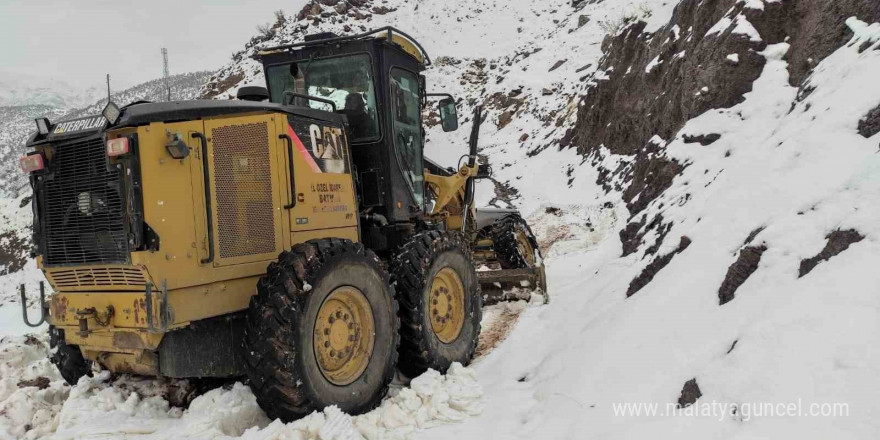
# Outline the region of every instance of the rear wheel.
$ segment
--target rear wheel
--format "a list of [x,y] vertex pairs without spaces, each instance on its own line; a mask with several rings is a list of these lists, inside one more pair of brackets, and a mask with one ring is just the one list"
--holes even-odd
[[479,337],[482,302],[475,270],[470,251],[461,235],[430,231],[415,235],[401,250],[392,263],[392,271],[400,304],[401,336],[399,369],[408,376],[414,377],[430,368],[443,372],[454,362],[469,363],[474,354]]
[[66,344],[64,330],[50,325],[49,333],[50,335],[50,347],[51,351],[50,360],[56,367],[65,381],[71,385],[76,385],[80,378],[87,375],[91,375],[91,364],[83,357],[80,349],[78,346]]
[[339,239],[322,239],[309,241],[281,254],[277,263],[270,264],[267,274],[259,280],[257,296],[252,297],[247,319],[244,346],[248,376],[257,401],[270,417],[290,421],[333,404],[352,415],[375,408],[384,396],[394,373],[397,360],[398,330],[397,306],[386,272],[380,267],[378,257],[358,243]]

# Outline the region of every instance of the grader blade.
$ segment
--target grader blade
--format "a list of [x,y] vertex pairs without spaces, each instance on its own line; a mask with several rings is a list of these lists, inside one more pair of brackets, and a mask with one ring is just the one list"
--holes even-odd
[[489,305],[504,301],[529,300],[533,291],[539,291],[544,297],[544,302],[548,304],[549,300],[547,293],[544,270],[543,266],[533,268],[507,269],[481,271],[477,273],[482,292],[484,305]]

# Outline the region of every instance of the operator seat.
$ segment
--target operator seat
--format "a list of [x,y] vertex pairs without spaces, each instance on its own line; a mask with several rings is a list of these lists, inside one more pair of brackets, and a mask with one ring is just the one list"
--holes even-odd
[[344,109],[341,112],[347,116],[353,134],[355,138],[367,136],[369,132],[369,127],[370,119],[366,109],[366,103],[360,93],[351,93],[346,96]]

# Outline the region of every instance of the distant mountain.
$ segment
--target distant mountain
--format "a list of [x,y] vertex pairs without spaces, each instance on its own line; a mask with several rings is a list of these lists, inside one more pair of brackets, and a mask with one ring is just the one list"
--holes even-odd
[[27,75],[23,75],[0,71],[0,106],[6,107],[11,106],[26,106],[43,105],[55,108],[72,109],[85,106],[101,97],[107,93],[104,88],[96,86],[85,88],[74,86],[62,80],[54,78],[44,78]]
[[[85,103],[73,109],[62,104],[76,100],[55,89],[51,91],[41,89],[38,94],[22,101],[31,103],[24,105],[0,106],[0,175],[5,176],[0,182],[0,196],[15,197],[21,189],[25,188],[27,183],[25,176],[18,171],[18,159],[23,151],[23,144],[31,133],[35,131],[34,118],[47,116],[52,122],[93,114],[98,114],[106,104],[107,99],[90,100],[91,104]],[[167,97],[167,92],[162,78],[143,83],[113,94],[112,98],[115,103],[123,105],[139,100],[164,101]],[[198,98],[200,89],[212,73],[207,71],[174,75],[169,78],[172,100],[185,100]],[[12,95],[0,77],[0,103]],[[22,96],[17,91],[14,96]],[[26,90],[37,90],[32,88]]]

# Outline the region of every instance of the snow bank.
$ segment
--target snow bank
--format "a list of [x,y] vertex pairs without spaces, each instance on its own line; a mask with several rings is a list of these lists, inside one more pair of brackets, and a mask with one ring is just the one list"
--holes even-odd
[[174,438],[207,439],[243,438],[254,440],[265,440],[278,438],[336,440],[349,439],[405,439],[422,429],[460,422],[482,412],[485,397],[473,371],[456,362],[444,376],[432,369],[412,380],[409,387],[396,388],[378,408],[364,415],[350,416],[333,407],[288,424],[277,421],[271,422],[257,404],[254,396],[248,387],[240,383],[212,390],[194,399],[187,409],[172,407],[162,396],[169,386],[169,380],[130,377],[125,375],[113,379],[107,370],[83,379],[72,388],[65,383],[48,359],[48,345],[45,334],[39,338],[31,336],[5,337],[0,343],[0,437],[75,439],[90,437],[116,438],[130,436],[159,439]]
[[56,429],[58,414],[63,403],[68,398],[69,388],[55,368],[48,360],[48,334],[43,334],[38,337],[30,336],[6,336],[0,339],[0,438],[13,437],[33,439],[48,435]]

